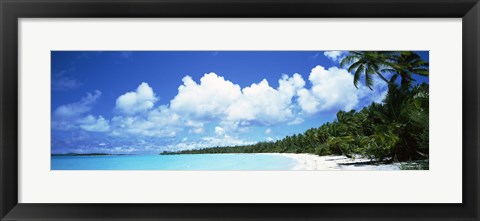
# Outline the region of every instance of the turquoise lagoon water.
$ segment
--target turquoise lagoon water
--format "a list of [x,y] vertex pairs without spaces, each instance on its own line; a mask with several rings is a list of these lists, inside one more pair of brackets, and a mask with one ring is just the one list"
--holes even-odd
[[98,156],[51,156],[51,170],[289,170],[297,164],[295,160],[286,156],[262,154],[190,154],[186,155],[120,155]]

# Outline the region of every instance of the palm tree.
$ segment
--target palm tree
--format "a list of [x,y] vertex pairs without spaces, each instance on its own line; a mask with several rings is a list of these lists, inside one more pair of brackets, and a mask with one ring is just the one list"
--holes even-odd
[[394,52],[388,52],[366,51],[350,51],[348,55],[344,57],[340,63],[341,67],[349,66],[348,69],[349,72],[354,72],[354,77],[353,81],[354,85],[358,88],[358,83],[362,75],[366,76],[365,77],[365,85],[372,90],[373,82],[372,75],[376,75],[380,77],[384,81],[388,84],[391,82],[381,74],[382,70],[388,66],[388,60]]
[[383,75],[383,73],[394,73],[394,76],[401,76],[401,85],[410,86],[412,81],[414,81],[412,75],[414,74],[424,76],[428,76],[429,68],[429,64],[421,58],[418,54],[411,51],[393,52],[385,51],[381,52],[373,51],[350,51],[348,55],[341,60],[340,65],[343,67],[348,66],[348,71],[354,73],[354,84],[358,89],[358,83],[362,75],[365,75],[365,85],[372,89],[373,82],[372,75],[377,75],[388,84],[393,84],[395,81],[388,80]]
[[[390,157],[390,161],[405,160],[412,158],[428,158],[428,85],[423,84],[415,86],[411,89],[405,86],[398,88],[391,84],[385,99],[384,104],[372,104],[370,108],[370,118],[375,124],[375,131],[383,131],[384,136],[390,133],[394,134],[400,138],[391,150]],[[397,76],[392,76],[392,81],[396,80]],[[420,145],[421,142],[427,143],[423,145]]]
[[414,80],[412,74],[424,76],[428,76],[429,72],[429,63],[425,61],[417,54],[413,52],[409,51],[404,51],[396,55],[391,57],[387,63],[389,67],[382,70],[382,72],[388,72],[395,73],[395,75],[401,77],[401,85],[404,86],[404,85],[409,87]]

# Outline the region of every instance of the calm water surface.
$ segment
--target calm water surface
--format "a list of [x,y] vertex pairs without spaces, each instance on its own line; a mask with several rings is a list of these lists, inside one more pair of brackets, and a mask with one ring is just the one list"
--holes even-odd
[[297,162],[293,159],[285,156],[275,155],[251,154],[191,154],[187,155],[127,155],[95,156],[51,156],[51,169],[54,170],[288,170],[294,167]]

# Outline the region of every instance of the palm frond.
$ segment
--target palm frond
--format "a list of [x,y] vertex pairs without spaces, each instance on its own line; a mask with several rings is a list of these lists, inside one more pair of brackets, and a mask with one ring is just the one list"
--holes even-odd
[[358,61],[354,63],[349,66],[348,71],[349,72],[351,72],[356,69],[361,65],[363,64],[359,61]]
[[345,67],[357,61],[358,59],[358,57],[350,54],[346,56],[340,61],[340,67]]
[[365,73],[365,83],[368,88],[373,91],[373,87],[372,89],[373,83],[372,74],[367,71]]
[[362,64],[360,67],[359,66],[355,72],[354,76],[354,80],[353,82],[355,87],[358,88],[358,82],[362,73],[363,71],[364,73],[364,67]]

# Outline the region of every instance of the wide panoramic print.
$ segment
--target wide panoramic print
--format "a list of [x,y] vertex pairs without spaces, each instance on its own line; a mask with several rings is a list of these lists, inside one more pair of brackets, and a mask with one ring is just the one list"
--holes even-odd
[[429,51],[51,51],[51,170],[194,170],[198,171],[253,170],[261,171],[286,170],[429,170]]

